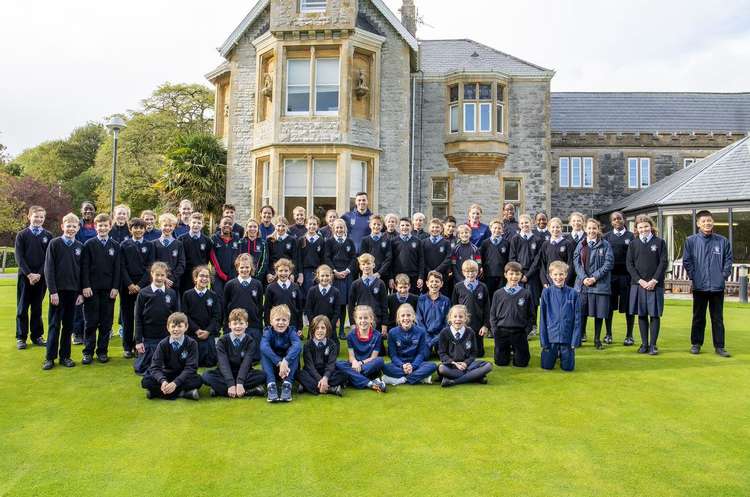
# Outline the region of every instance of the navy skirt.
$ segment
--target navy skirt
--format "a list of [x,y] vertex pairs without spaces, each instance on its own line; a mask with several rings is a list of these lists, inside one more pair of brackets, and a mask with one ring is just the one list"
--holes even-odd
[[333,283],[333,287],[337,288],[340,292],[339,305],[347,305],[348,301],[349,293],[351,288],[352,282],[352,276],[350,273],[345,279],[339,279],[334,276]]
[[588,293],[583,291],[581,294],[581,303],[582,317],[591,317],[603,319],[607,319],[610,306],[610,295]]
[[631,285],[629,303],[629,313],[632,315],[656,317],[661,317],[664,309],[664,288],[658,287],[651,291],[644,290],[640,285]]
[[303,270],[303,279],[302,290],[303,300],[305,300],[310,288],[316,285],[315,278],[316,269],[312,268],[313,269],[307,269],[307,268]]

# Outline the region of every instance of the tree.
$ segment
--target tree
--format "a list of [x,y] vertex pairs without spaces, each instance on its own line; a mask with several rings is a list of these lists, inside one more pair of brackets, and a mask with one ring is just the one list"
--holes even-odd
[[158,114],[168,117],[184,133],[191,133],[210,132],[213,122],[214,94],[212,90],[202,85],[196,84],[173,84],[166,82],[158,87],[151,96],[143,101],[144,113],[149,114]]
[[206,133],[197,133],[177,137],[171,149],[166,154],[167,161],[161,172],[161,177],[156,186],[172,204],[177,205],[182,198],[189,198],[193,203],[195,210],[208,214],[212,223],[214,214],[219,213],[223,203],[226,175],[226,165],[227,153],[223,146],[214,135]]

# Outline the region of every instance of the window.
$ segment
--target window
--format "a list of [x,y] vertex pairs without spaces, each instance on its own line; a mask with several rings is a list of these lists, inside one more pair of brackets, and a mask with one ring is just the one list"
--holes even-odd
[[262,183],[262,205],[270,205],[270,162],[267,160],[262,163],[262,176],[263,174]]
[[521,196],[522,192],[522,181],[519,179],[513,179],[503,178],[502,190],[503,196],[503,204],[510,203],[514,205],[516,209],[516,212],[523,212],[522,205],[522,200]]
[[696,158],[685,158],[683,163],[683,167],[686,168],[692,165],[700,159]]
[[432,178],[432,192],[431,196],[432,212],[432,217],[443,218],[449,214],[450,194],[449,178],[440,178]]
[[453,85],[449,88],[450,110],[450,133],[457,133],[459,130],[459,106],[458,85]]
[[339,106],[339,62],[338,58],[317,58],[316,63],[316,114],[325,115],[333,115],[337,114]]
[[745,264],[750,263],[750,211],[743,209],[741,210],[736,208],[732,210],[732,245],[734,264]]
[[593,188],[593,157],[559,157],[559,185],[563,188]]
[[479,126],[479,132],[490,132],[492,129],[491,123],[492,103],[480,103]]
[[504,104],[500,101],[500,97],[498,94],[498,101],[496,105],[496,114],[497,132],[503,135],[504,131]]
[[313,12],[324,12],[326,9],[326,0],[300,0],[300,12],[304,13]]
[[349,192],[350,204],[350,208],[354,208],[355,202],[356,194],[360,192],[368,192],[367,187],[368,165],[367,161],[359,160],[353,160],[351,163]]
[[336,191],[337,169],[337,161],[334,159],[317,159],[313,161],[312,189],[313,191],[313,200],[312,213],[322,220],[325,220],[325,215],[328,210],[336,210]]
[[633,189],[646,188],[650,186],[651,175],[650,164],[650,158],[628,158],[628,188]]
[[289,220],[293,219],[292,213],[294,208],[298,206],[305,207],[307,202],[307,159],[287,159],[284,163],[284,215]]
[[310,63],[309,59],[289,59],[287,65],[287,115],[303,115],[309,113],[310,103]]
[[476,103],[464,103],[464,132],[476,132]]

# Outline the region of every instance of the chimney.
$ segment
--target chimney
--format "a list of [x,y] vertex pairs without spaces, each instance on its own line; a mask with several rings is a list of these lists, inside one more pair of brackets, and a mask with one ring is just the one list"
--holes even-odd
[[417,11],[413,0],[403,0],[402,6],[400,10],[401,16],[401,22],[406,29],[414,36],[416,37],[417,27]]

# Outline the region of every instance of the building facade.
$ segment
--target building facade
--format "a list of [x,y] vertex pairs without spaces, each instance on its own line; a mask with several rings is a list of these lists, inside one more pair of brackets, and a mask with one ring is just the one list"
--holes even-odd
[[[555,72],[470,40],[417,40],[417,14],[413,0],[403,0],[400,19],[380,0],[260,0],[218,50],[226,61],[206,76],[216,87],[216,132],[228,148],[226,199],[237,207],[241,219],[257,213],[267,203],[288,216],[297,204],[322,218],[327,209],[350,210],[356,192],[367,191],[373,211],[407,214],[418,211],[437,217],[451,214],[463,219],[471,202],[481,203],[487,218],[498,214],[504,202],[514,203],[520,211],[566,214],[575,209],[591,214],[745,135],[750,128],[750,95],[552,93],[549,87]],[[729,119],[722,110],[728,106],[736,107]]]

